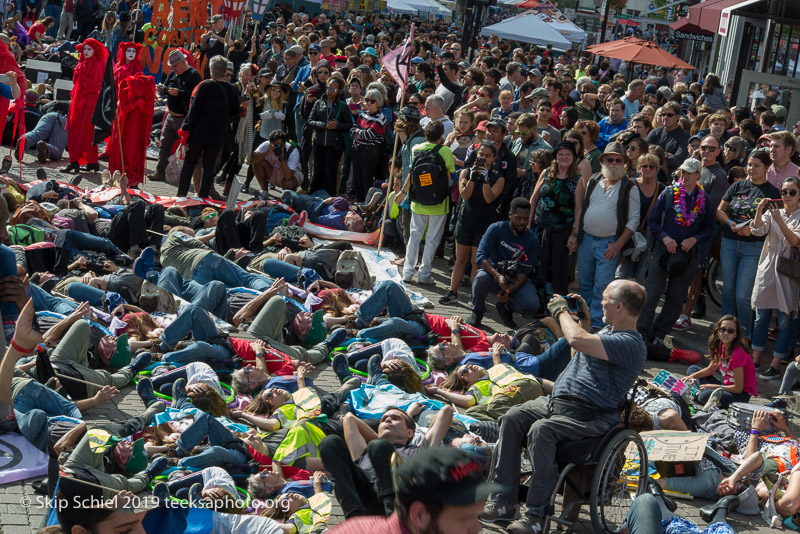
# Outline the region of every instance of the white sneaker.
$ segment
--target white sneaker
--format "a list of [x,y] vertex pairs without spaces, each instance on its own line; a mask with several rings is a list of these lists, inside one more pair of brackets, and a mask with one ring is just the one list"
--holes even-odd
[[403,276],[403,281],[407,283],[412,282],[414,277],[415,273],[411,272],[413,273],[408,274],[404,273]]

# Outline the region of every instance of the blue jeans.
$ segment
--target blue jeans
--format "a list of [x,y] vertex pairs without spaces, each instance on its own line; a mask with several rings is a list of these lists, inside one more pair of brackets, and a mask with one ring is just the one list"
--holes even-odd
[[322,215],[324,205],[321,201],[330,197],[326,190],[321,189],[308,195],[301,194],[294,191],[289,191],[290,200],[289,205],[297,212],[306,211],[311,222],[315,222],[318,216]]
[[227,294],[225,284],[215,280],[203,285],[193,280],[185,280],[176,268],[170,266],[163,269],[157,276],[157,280],[152,280],[157,286],[166,290],[173,294],[182,298],[201,308],[209,311],[216,316],[225,319],[227,312]]
[[52,418],[63,415],[82,420],[82,415],[74,403],[68,400],[54,391],[37,382],[33,381],[24,386],[13,400],[15,415],[21,434],[40,450],[47,451],[50,422]]
[[52,27],[45,31],[45,35],[54,38],[56,37],[56,33],[58,29],[60,21],[60,17],[62,9],[59,5],[51,4],[47,3],[44,7],[44,15],[53,17],[55,22]]
[[195,305],[191,304],[183,308],[177,317],[164,331],[161,336],[162,345],[166,348],[172,348],[179,342],[185,338],[190,331],[195,341],[204,341],[216,336],[219,332],[214,322],[204,310]]
[[[16,256],[13,250],[5,245],[0,245],[0,276],[17,276],[17,269]],[[3,320],[10,321],[16,320],[19,314],[19,311],[14,303],[9,301],[0,302],[0,308]]]
[[66,234],[62,248],[70,252],[70,254],[78,254],[84,250],[88,250],[100,252],[113,256],[121,252],[109,239],[89,234],[74,230],[65,230]]
[[[28,295],[33,299],[34,309],[36,312],[45,311],[49,311],[65,315],[69,315],[78,307],[77,303],[63,298],[51,295],[35,284],[29,282],[28,289]],[[5,312],[2,318],[6,318]]]
[[[472,285],[473,305],[472,310],[476,313],[481,314],[485,313],[486,307],[486,299],[489,294],[497,294],[500,290],[499,284],[484,270],[480,269],[476,275]],[[514,293],[509,296],[509,302],[512,310],[527,315],[532,315],[538,312],[540,308],[539,298],[535,288],[530,281],[525,281]]]
[[[159,375],[152,379],[154,390],[168,396],[172,396],[172,387],[175,381],[181,378],[188,379],[186,367],[182,367]],[[180,407],[173,405],[172,407],[176,409],[180,409]]]
[[287,283],[293,284],[297,282],[297,276],[302,269],[293,264],[274,258],[266,258],[262,264],[262,271],[267,275],[274,279],[284,278]]
[[[404,320],[405,316],[415,311],[402,286],[391,280],[387,280],[378,283],[374,286],[372,295],[363,302],[356,313],[357,325],[364,328],[359,332],[360,337],[376,339],[385,339],[390,337],[413,336],[421,336],[425,334],[425,329],[419,322]],[[386,308],[390,319],[374,327],[367,328],[370,322],[381,313]]]
[[91,306],[100,307],[105,296],[106,292],[98,288],[79,282],[73,282],[67,286],[67,293],[70,297],[78,302],[88,302]]
[[[737,402],[748,403],[751,397],[749,393],[743,392],[736,394],[727,391],[722,394],[719,403],[721,408],[726,409],[733,403]],[[696,399],[699,404],[704,404],[708,401],[715,389],[706,389],[700,391],[697,395]],[[713,375],[707,377],[699,378],[695,381],[698,385],[711,384],[721,385],[723,383],[716,377]],[[687,374],[692,374],[703,369],[703,367],[696,365],[690,365],[687,370]]]
[[42,116],[34,129],[23,136],[25,140],[25,148],[29,150],[35,150],[38,142],[43,141],[47,144],[47,158],[53,161],[57,161],[61,159],[64,151],[67,147],[68,138],[66,128],[66,124],[67,120],[66,116],[56,112],[50,112]]
[[757,308],[755,311],[756,318],[752,338],[752,349],[760,351],[765,348],[770,324],[773,311],[777,312],[777,326],[778,334],[773,351],[773,357],[778,358],[782,358],[786,355],[791,341],[792,323],[793,321],[790,315],[784,313],[778,310]]
[[207,437],[210,447],[199,454],[183,458],[178,462],[178,467],[201,469],[212,466],[232,465],[236,466],[246,463],[248,459],[238,450],[224,447],[239,441],[225,426],[207,413],[203,413],[195,419],[193,423],[183,431],[177,441],[178,451],[186,456]]
[[720,260],[723,282],[721,310],[721,315],[732,315],[738,317],[742,327],[743,336],[748,339],[752,338],[754,313],[751,307],[751,298],[760,255],[764,242],[752,242],[736,240],[723,237],[721,241]]
[[598,238],[585,233],[578,248],[578,271],[580,286],[580,293],[591,312],[591,328],[601,328],[604,324],[602,320],[603,314],[601,303],[603,292],[609,283],[613,282],[617,259],[605,260],[603,256],[609,244],[615,242],[615,237]]
[[186,348],[166,354],[162,357],[162,362],[178,366],[182,366],[194,362],[223,362],[231,358],[228,351],[223,345],[214,345],[201,341],[197,341]]
[[655,497],[649,493],[645,493],[635,498],[628,513],[626,520],[629,534],[651,534],[663,532],[662,525],[662,518],[661,509]]
[[204,285],[214,281],[219,281],[229,287],[245,287],[261,291],[267,290],[273,282],[267,278],[250,273],[236,264],[215,253],[210,253],[203,258],[195,268],[192,277],[195,282]]

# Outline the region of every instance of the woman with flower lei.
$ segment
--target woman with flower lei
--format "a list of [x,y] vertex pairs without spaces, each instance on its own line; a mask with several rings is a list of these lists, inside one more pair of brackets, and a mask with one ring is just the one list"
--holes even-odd
[[[638,328],[647,341],[662,340],[670,332],[675,321],[679,317],[688,287],[695,275],[698,264],[697,245],[711,239],[714,231],[715,213],[709,196],[698,183],[702,164],[698,159],[689,158],[679,167],[680,179],[660,193],[648,219],[648,227],[652,234],[657,237],[645,284],[647,292],[647,300],[639,318]],[[666,289],[665,302],[659,315],[654,320],[656,306]]]

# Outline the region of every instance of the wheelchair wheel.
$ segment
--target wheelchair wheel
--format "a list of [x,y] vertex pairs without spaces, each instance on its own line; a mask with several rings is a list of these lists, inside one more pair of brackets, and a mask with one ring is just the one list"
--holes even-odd
[[[594,532],[611,534],[618,532],[625,522],[629,510],[635,497],[645,492],[648,469],[646,449],[642,440],[636,431],[628,429],[621,431],[611,439],[601,454],[593,478],[590,497],[590,511]],[[634,470],[640,473],[637,481],[632,481],[629,487],[627,473]]]
[[722,284],[721,264],[719,260],[711,258],[708,263],[706,271],[706,293],[709,297],[717,306],[721,306]]

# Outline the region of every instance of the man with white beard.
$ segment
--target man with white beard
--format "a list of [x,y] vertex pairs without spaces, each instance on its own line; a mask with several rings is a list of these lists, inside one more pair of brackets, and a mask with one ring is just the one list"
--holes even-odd
[[600,156],[601,170],[590,179],[586,188],[581,217],[574,236],[578,238],[578,271],[581,295],[591,311],[593,329],[599,329],[603,327],[601,302],[603,292],[608,284],[613,281],[616,265],[623,247],[630,239],[639,224],[639,191],[633,187],[633,182],[627,179],[625,165],[628,159],[622,146],[616,141],[607,145],[604,153]]

